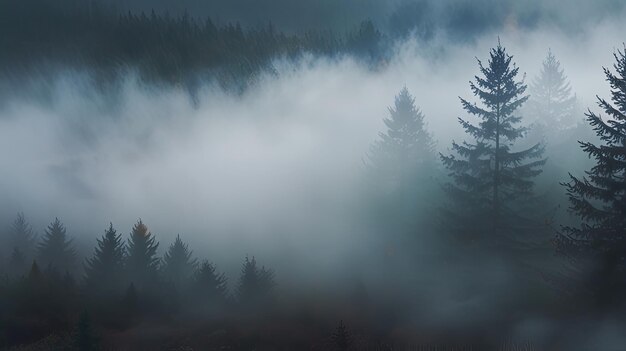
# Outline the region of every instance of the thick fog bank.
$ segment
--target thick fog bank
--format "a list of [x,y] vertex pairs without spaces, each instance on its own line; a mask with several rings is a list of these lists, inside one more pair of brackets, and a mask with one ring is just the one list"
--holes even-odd
[[[413,39],[398,45],[391,60],[372,70],[350,59],[328,60],[310,57],[297,63],[276,62],[278,75],[267,75],[241,96],[234,96],[209,85],[201,89],[195,104],[179,89],[147,87],[128,77],[114,99],[91,90],[88,72],[61,71],[51,87],[53,99],[46,102],[25,98],[9,102],[0,113],[0,187],[2,222],[8,224],[19,210],[25,213],[39,233],[57,215],[67,224],[69,234],[90,247],[111,220],[121,232],[128,232],[132,224],[140,217],[165,245],[179,232],[198,255],[229,264],[238,262],[247,253],[261,256],[267,264],[279,267],[285,262],[295,271],[316,267],[322,272],[350,262],[350,255],[367,244],[361,219],[363,162],[370,144],[384,127],[382,121],[399,90],[405,85],[415,97],[441,152],[448,149],[451,141],[465,138],[456,118],[463,115],[457,96],[470,97],[468,82],[478,72],[475,57],[485,61],[490,47],[496,46],[499,37],[523,72],[528,73],[527,81],[536,75],[549,47],[561,62],[582,107],[595,108],[595,96],[608,94],[601,68],[612,64],[612,52],[622,45],[618,23],[605,22],[574,39],[548,29],[525,32],[512,27],[500,33],[490,33],[471,45],[450,45],[442,39],[421,47]],[[283,277],[291,274],[278,268]]]

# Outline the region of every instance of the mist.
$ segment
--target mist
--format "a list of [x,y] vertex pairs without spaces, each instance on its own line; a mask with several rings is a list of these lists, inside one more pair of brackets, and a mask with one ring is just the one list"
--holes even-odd
[[[160,256],[179,233],[197,258],[207,257],[229,276],[237,277],[243,256],[253,256],[275,271],[278,292],[292,305],[298,292],[323,301],[320,313],[340,319],[342,310],[333,311],[332,295],[347,299],[361,286],[383,306],[395,297],[401,302],[417,293],[421,301],[399,313],[390,307],[398,316],[385,319],[376,311],[377,325],[402,324],[391,333],[405,337],[413,327],[432,334],[453,330],[456,337],[476,322],[490,325],[518,301],[489,301],[497,294],[523,295],[524,283],[514,282],[496,258],[479,263],[482,276],[466,276],[467,271],[438,260],[461,252],[447,247],[440,234],[441,219],[425,224],[415,236],[420,245],[412,254],[399,253],[403,242],[382,238],[380,227],[372,226],[372,192],[366,165],[371,145],[385,129],[384,119],[401,89],[406,86],[424,117],[437,153],[450,154],[452,142],[468,139],[456,118],[467,117],[458,98],[473,98],[468,83],[478,72],[476,58],[486,63],[490,49],[502,42],[528,83],[538,74],[549,49],[558,58],[577,98],[577,114],[582,126],[586,108],[597,110],[596,96],[610,96],[602,68],[614,65],[613,53],[623,48],[623,5],[608,0],[593,6],[583,0],[567,8],[594,7],[575,34],[562,30],[580,19],[565,10],[554,20],[546,20],[560,1],[524,6],[509,2],[500,4],[516,14],[540,13],[530,26],[512,19],[477,30],[473,40],[460,41],[448,32],[435,30],[427,41],[417,31],[391,42],[390,54],[374,66],[351,55],[328,56],[306,53],[294,60],[281,57],[271,60],[272,71],[261,71],[250,86],[237,94],[210,80],[202,81],[192,95],[181,85],[152,84],[141,79],[140,67],[129,66],[112,87],[102,89],[95,70],[85,67],[51,65],[50,79],[34,75],[23,83],[44,92],[47,98],[26,94],[7,95],[0,111],[0,222],[8,227],[18,213],[23,212],[39,237],[55,216],[62,220],[79,251],[79,262],[88,257],[109,221],[125,238],[140,218],[160,243]],[[563,327],[555,318],[522,314],[508,330],[514,340],[532,340],[538,348],[551,345],[586,348],[598,345],[599,340],[618,345],[621,322],[573,322]],[[255,24],[271,20],[288,29],[294,29],[289,10],[317,6],[338,16],[337,23],[350,23],[330,4],[284,3],[285,18],[271,10],[256,17],[233,4],[187,2],[175,6],[134,2],[128,8],[179,11],[184,8],[224,14],[225,21],[235,20]],[[546,193],[568,181],[568,172],[582,177],[590,159],[573,143],[571,153],[554,155],[548,141],[547,163],[574,165],[567,170],[558,169],[537,179],[537,188]],[[417,204],[433,215],[448,201],[439,187],[450,180],[439,163],[440,178],[433,180],[432,192]],[[392,5],[371,1],[354,15],[355,20],[378,12],[380,23],[392,13]],[[555,217],[575,224],[578,220],[568,213],[566,199],[558,197]],[[589,336],[569,342],[553,341],[590,325]],[[564,261],[548,259],[543,271],[558,271]],[[304,26],[321,26],[317,18],[308,18]],[[570,136],[579,141],[590,134]],[[524,114],[523,125],[534,119]],[[229,287],[234,290],[236,279],[230,279]],[[431,4],[435,10],[446,4]]]

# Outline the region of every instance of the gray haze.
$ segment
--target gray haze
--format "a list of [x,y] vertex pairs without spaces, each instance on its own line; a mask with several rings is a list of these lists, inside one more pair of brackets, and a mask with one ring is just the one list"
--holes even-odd
[[[179,232],[199,257],[207,256],[230,272],[236,272],[242,257],[251,253],[276,270],[279,282],[308,283],[344,274],[358,262],[359,256],[384,249],[367,246],[367,235],[359,217],[363,188],[363,160],[370,144],[384,126],[382,121],[399,90],[406,85],[424,114],[440,151],[446,152],[452,140],[463,140],[464,135],[455,118],[463,115],[458,96],[470,98],[468,82],[477,72],[475,57],[486,60],[489,48],[501,41],[529,79],[536,75],[549,47],[561,62],[583,107],[595,108],[595,95],[606,96],[608,91],[601,68],[613,64],[612,52],[624,41],[622,23],[606,19],[573,38],[547,24],[526,32],[513,25],[481,36],[474,44],[451,45],[442,35],[425,44],[411,39],[398,44],[388,64],[374,71],[350,59],[328,60],[309,57],[296,64],[276,61],[278,76],[267,76],[241,96],[232,96],[210,85],[201,90],[196,106],[181,90],[148,88],[128,77],[116,105],[110,107],[108,98],[92,92],[88,72],[60,71],[56,77],[52,104],[24,99],[10,102],[0,113],[0,210],[2,223],[9,223],[17,212],[23,210],[39,233],[57,215],[80,244],[91,248],[110,220],[123,233],[129,232],[133,223],[141,217],[165,247]],[[572,153],[583,159],[587,157],[572,144]],[[444,319],[450,311],[429,311]],[[208,2],[205,6],[228,6],[224,3]],[[301,272],[317,273],[300,280]],[[369,0],[370,8],[381,4]],[[579,2],[577,12],[588,2]],[[540,6],[557,6],[555,1]],[[596,3],[616,4],[607,0]]]

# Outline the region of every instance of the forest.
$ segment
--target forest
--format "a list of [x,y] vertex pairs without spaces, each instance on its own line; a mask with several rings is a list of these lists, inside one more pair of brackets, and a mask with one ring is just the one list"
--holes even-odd
[[626,343],[626,139],[626,47],[621,29],[626,6],[611,0],[570,2],[588,12],[584,19],[566,10],[568,1],[535,2],[454,0],[354,1],[192,1],[0,0],[0,319],[0,350],[574,350],[620,350]]

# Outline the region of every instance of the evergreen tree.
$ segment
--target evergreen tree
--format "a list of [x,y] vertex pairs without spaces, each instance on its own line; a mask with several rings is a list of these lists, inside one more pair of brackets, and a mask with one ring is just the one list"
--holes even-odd
[[536,119],[535,124],[535,128],[540,130],[559,131],[575,127],[577,123],[575,117],[576,97],[572,94],[570,85],[560,63],[550,50],[546,58],[543,62],[542,68],[540,73],[535,79],[531,85],[531,95],[529,101],[529,115]]
[[433,139],[425,127],[424,116],[420,110],[416,107],[414,98],[405,86],[396,97],[394,107],[388,107],[390,116],[383,120],[387,128],[385,133],[379,133],[380,139],[371,146],[368,158],[368,168],[373,174],[377,182],[383,183],[383,188],[393,191],[407,191],[406,187],[417,183],[425,178],[434,165],[435,156]]
[[352,337],[350,333],[343,322],[341,320],[339,325],[331,336],[331,339],[335,345],[337,349],[341,351],[345,351],[349,349],[352,343]]
[[12,252],[18,251],[24,258],[29,260],[33,257],[36,246],[36,237],[30,225],[26,220],[23,213],[19,212],[9,231],[8,249]]
[[163,263],[162,272],[165,279],[173,283],[177,288],[188,282],[191,278],[197,265],[196,259],[192,259],[192,252],[189,250],[188,245],[181,240],[180,235],[177,235],[175,242],[171,244],[168,250],[163,257]]
[[204,259],[195,272],[191,292],[194,303],[194,309],[198,309],[204,313],[209,312],[213,312],[223,304],[227,299],[227,277],[222,273],[217,273],[216,267]]
[[49,266],[61,272],[72,272],[74,268],[74,264],[76,259],[76,253],[72,246],[72,240],[67,237],[66,229],[57,217],[46,229],[41,243],[39,244],[38,251],[39,262],[45,266]]
[[601,115],[590,110],[586,114],[588,122],[601,140],[602,144],[598,145],[588,142],[579,142],[583,150],[595,161],[595,165],[581,178],[570,175],[570,182],[564,183],[570,202],[570,209],[584,222],[578,227],[565,227],[557,234],[556,243],[559,251],[585,266],[590,259],[595,264],[592,275],[586,287],[595,297],[595,302],[611,306],[618,299],[622,299],[626,290],[626,46],[624,51],[619,51],[613,55],[617,61],[614,65],[615,73],[604,67],[604,73],[611,88],[611,102],[598,97],[598,104],[609,118],[603,119]]
[[144,285],[155,281],[157,273],[159,259],[156,255],[159,244],[143,222],[140,219],[133,227],[128,242],[127,249],[126,268],[132,283],[133,281],[137,287],[144,287]]
[[249,307],[257,306],[262,302],[266,302],[275,284],[273,271],[262,267],[259,268],[255,258],[250,259],[247,255],[242,267],[241,274],[237,288],[237,297],[240,303]]
[[109,227],[105,232],[101,239],[97,239],[97,246],[94,251],[94,256],[86,260],[85,270],[84,285],[90,293],[104,293],[104,290],[108,291],[116,289],[119,285],[123,270],[124,248],[121,234],[118,235],[111,222]]
[[497,245],[510,245],[512,240],[520,240],[511,236],[516,233],[515,228],[521,225],[518,207],[531,198],[533,186],[533,178],[541,172],[539,168],[546,162],[540,159],[544,151],[541,143],[524,150],[513,150],[514,143],[524,135],[526,129],[518,126],[522,118],[515,113],[528,98],[525,94],[527,86],[522,81],[515,81],[520,69],[512,62],[512,58],[500,44],[490,51],[490,57],[487,67],[478,59],[481,76],[475,76],[476,82],[469,82],[472,93],[480,99],[481,105],[460,98],[464,110],[471,115],[478,117],[478,125],[459,117],[460,124],[474,140],[470,142],[457,143],[453,141],[452,148],[457,155],[441,156],[443,163],[449,171],[453,182],[446,185],[445,189],[456,208],[448,212],[449,217],[445,220],[454,226],[454,230],[463,235],[463,239],[471,242],[486,241],[482,244]]

